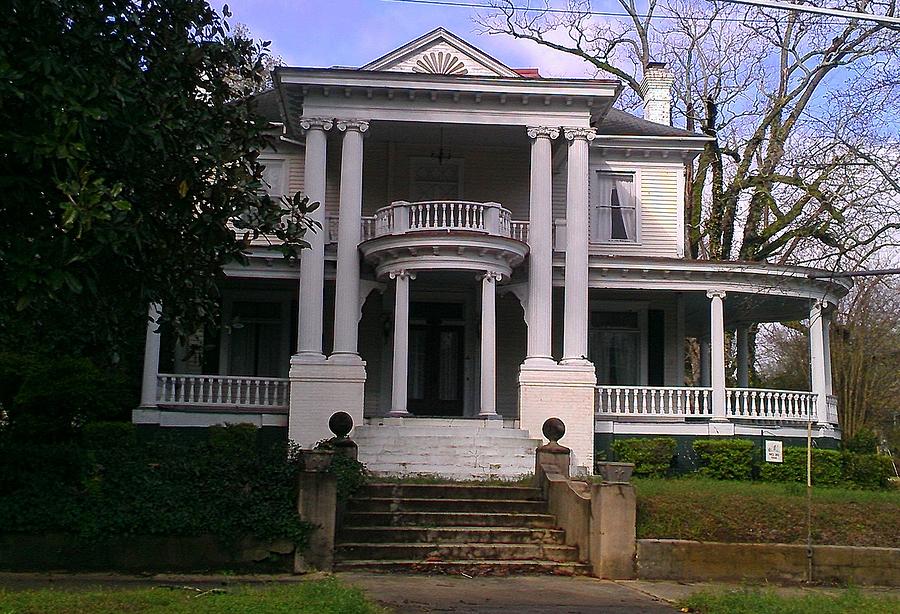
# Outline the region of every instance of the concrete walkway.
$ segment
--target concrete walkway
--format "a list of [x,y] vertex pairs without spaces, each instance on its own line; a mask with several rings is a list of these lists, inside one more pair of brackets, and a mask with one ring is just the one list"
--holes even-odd
[[613,582],[584,577],[542,576],[486,577],[467,578],[462,576],[381,574],[343,572],[336,574],[342,581],[363,588],[370,598],[399,614],[444,613],[459,612],[483,614],[505,613],[516,614],[581,614],[606,613],[613,614],[660,613],[671,614],[675,609],[663,601],[644,592]]

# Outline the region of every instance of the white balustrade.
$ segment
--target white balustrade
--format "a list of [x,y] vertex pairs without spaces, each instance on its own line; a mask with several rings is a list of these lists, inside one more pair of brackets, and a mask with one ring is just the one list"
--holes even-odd
[[603,385],[596,387],[596,410],[598,414],[629,417],[638,416],[706,417],[712,416],[711,397],[712,388],[702,387],[660,387]]
[[325,232],[325,244],[337,243],[338,239],[338,227],[339,219],[337,215],[333,214],[327,214],[325,217],[325,222],[323,231]]
[[361,237],[363,241],[367,240],[376,236],[376,216],[361,216]]
[[523,242],[527,242],[528,238],[529,222],[525,221],[510,221],[510,237]]
[[753,388],[728,388],[726,392],[726,416],[734,419],[785,421],[805,422],[816,416],[816,394],[811,392],[778,390]]
[[388,206],[377,210],[373,218],[364,219],[363,239],[367,239],[387,235],[393,235],[421,231],[447,231],[460,230],[485,233],[497,236],[510,237],[524,241],[527,237],[527,222],[513,222],[510,211],[502,207],[499,203],[487,202],[483,203],[466,201],[427,201],[417,202],[395,201]]
[[234,406],[253,408],[288,409],[289,397],[290,380],[282,378],[267,378],[238,376],[159,374],[157,378],[157,404],[164,405],[215,407]]

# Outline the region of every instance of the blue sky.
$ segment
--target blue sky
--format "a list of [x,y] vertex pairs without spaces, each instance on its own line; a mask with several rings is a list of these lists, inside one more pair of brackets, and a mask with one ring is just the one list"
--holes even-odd
[[[544,76],[592,77],[589,65],[576,58],[508,37],[479,35],[472,19],[474,9],[409,4],[374,0],[232,0],[227,2],[233,14],[231,21],[247,24],[255,37],[272,41],[274,52],[282,56],[288,65],[303,66],[362,65],[439,26],[443,26],[512,67],[539,67]],[[211,4],[220,10],[225,1],[212,0]]]

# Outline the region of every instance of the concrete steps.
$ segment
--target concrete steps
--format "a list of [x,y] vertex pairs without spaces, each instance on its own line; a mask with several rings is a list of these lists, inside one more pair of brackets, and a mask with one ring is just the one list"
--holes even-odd
[[492,421],[465,419],[436,419],[420,418],[398,419],[371,419],[354,429],[353,438],[359,447],[359,459],[375,475],[397,475],[402,476],[431,475],[453,479],[515,479],[533,472],[534,451],[541,441],[529,437],[528,432],[517,428],[505,427],[503,421]]
[[549,513],[538,489],[518,486],[485,486],[474,484],[390,484],[370,484],[349,502],[343,525],[339,532],[335,555],[336,569],[395,572],[464,573],[470,575],[540,573],[572,575],[589,573],[588,566],[580,562],[578,548],[565,544],[565,532],[558,528],[556,518]]

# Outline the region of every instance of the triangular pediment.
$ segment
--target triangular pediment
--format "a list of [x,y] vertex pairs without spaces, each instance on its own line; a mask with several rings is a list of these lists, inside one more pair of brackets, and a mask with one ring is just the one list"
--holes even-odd
[[438,28],[363,66],[361,70],[385,71],[460,76],[521,77],[517,72],[443,28]]

